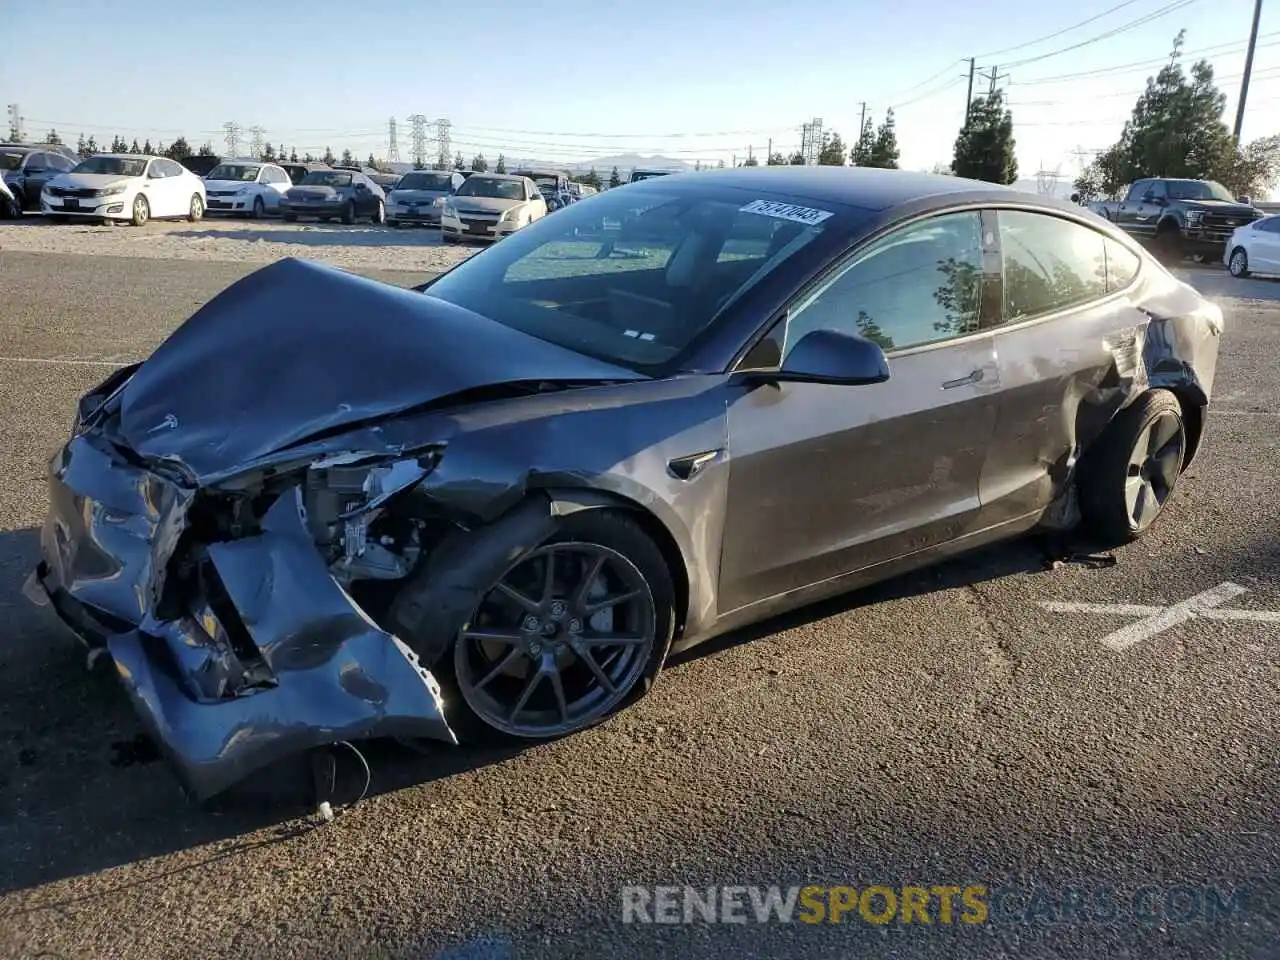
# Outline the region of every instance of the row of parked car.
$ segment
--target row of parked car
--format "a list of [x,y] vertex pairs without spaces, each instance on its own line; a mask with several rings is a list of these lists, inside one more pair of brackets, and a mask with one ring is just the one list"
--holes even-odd
[[596,192],[592,187],[572,182],[564,171],[528,169],[509,174],[454,170],[417,170],[399,176],[353,165],[191,157],[183,163],[161,156],[100,154],[82,160],[62,144],[0,144],[0,168],[3,172],[2,212],[18,215],[24,210],[39,212],[56,223],[76,219],[131,222],[138,226],[152,219],[200,219],[207,213],[259,218],[275,214],[290,222],[303,217],[351,224],[361,220],[393,226],[428,225],[441,227],[445,239],[498,238]]

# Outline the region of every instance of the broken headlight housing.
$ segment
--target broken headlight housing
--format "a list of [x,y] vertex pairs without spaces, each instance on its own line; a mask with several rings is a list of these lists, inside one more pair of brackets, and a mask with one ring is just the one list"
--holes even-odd
[[392,500],[412,489],[435,469],[443,450],[435,446],[406,457],[378,458],[363,454],[326,457],[308,467],[301,488],[301,504],[306,524],[335,576],[344,581],[359,579],[396,579],[407,575],[418,557],[417,528],[410,523],[395,531],[373,532],[374,524],[387,510]]

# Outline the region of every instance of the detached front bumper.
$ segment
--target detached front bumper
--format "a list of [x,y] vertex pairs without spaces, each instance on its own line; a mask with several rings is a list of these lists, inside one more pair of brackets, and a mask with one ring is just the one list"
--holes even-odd
[[28,583],[28,595],[47,602],[88,645],[107,648],[132,702],[189,794],[200,799],[216,794],[253,771],[290,754],[337,741],[382,736],[435,738],[457,743],[444,717],[438,684],[407,646],[372,622],[330,575],[304,524],[296,496],[287,491],[269,508],[256,535],[218,543],[195,543],[186,519],[197,492],[127,462],[104,444],[83,436],[71,440],[50,463],[50,513],[42,533],[42,559]]

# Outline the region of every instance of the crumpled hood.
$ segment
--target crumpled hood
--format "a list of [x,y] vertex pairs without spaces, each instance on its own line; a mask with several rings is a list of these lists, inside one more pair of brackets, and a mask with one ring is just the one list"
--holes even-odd
[[329,429],[391,414],[482,386],[525,380],[637,380],[641,375],[542,341],[430,296],[370,280],[311,262],[286,258],[235,283],[188,319],[144,362],[121,392],[120,438],[144,457],[177,459],[200,478],[233,471],[235,467]]

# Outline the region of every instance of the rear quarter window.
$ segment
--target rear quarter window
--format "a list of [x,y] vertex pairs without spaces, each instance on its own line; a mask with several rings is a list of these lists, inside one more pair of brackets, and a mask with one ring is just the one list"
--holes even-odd
[[1107,293],[1123,289],[1134,281],[1140,268],[1141,261],[1139,256],[1115,240],[1107,238],[1105,242],[1107,282]]
[[1085,304],[1105,296],[1109,290],[1105,247],[1106,238],[1095,230],[1062,217],[1026,211],[1002,210],[998,213],[1003,264],[1004,322],[1017,322]]

